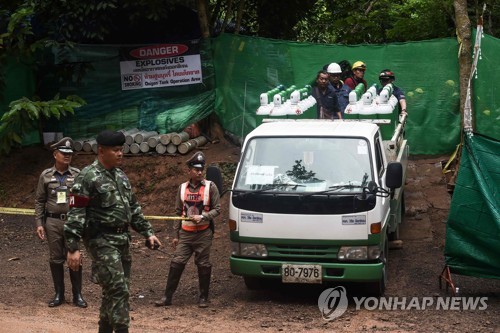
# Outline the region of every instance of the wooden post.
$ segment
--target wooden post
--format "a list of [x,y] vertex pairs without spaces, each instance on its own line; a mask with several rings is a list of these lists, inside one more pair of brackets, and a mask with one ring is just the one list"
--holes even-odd
[[148,132],[140,132],[134,135],[134,139],[135,143],[139,144],[151,137],[159,134],[155,131],[150,131]]
[[160,135],[157,135],[150,137],[147,139],[147,143],[151,148],[155,148],[158,143],[159,143],[160,139]]
[[188,133],[183,131],[184,132],[176,133],[171,137],[171,141],[174,145],[178,145],[185,141],[189,140],[189,135]]
[[172,143],[169,143],[166,147],[166,151],[171,154],[173,154],[177,152],[177,146],[171,142]]
[[87,152],[91,152],[92,150],[92,145],[96,143],[96,140],[91,140],[84,142],[82,147],[83,151]]
[[197,147],[205,145],[207,141],[206,137],[202,136],[199,136],[199,137],[192,139],[182,143],[178,146],[178,150],[181,154],[185,154],[194,149]]
[[138,154],[140,152],[140,148],[139,144],[135,143],[132,143],[130,146],[130,152],[133,154]]
[[167,150],[165,145],[161,143],[159,143],[155,148],[156,152],[159,154],[165,154],[165,153]]
[[165,144],[165,146],[169,144],[171,140],[171,136],[176,133],[166,133],[168,134],[164,134],[160,135],[160,141],[164,146]]

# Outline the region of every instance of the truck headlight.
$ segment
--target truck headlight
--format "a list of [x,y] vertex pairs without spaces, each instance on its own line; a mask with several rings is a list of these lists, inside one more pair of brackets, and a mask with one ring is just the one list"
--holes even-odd
[[343,246],[339,249],[338,256],[338,260],[347,260],[345,261],[354,260],[369,260],[378,259],[381,254],[380,247],[377,245],[373,246]]
[[264,244],[242,243],[236,242],[232,242],[232,255],[238,256],[251,257],[267,257],[268,253],[266,248]]

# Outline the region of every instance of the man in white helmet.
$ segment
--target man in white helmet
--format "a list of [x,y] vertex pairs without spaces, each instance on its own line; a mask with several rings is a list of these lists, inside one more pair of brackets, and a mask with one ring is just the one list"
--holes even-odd
[[337,95],[338,105],[343,118],[345,108],[346,108],[349,102],[349,93],[351,90],[349,86],[345,85],[341,78],[342,71],[340,65],[336,63],[332,63],[328,65],[327,70],[329,77],[330,84]]

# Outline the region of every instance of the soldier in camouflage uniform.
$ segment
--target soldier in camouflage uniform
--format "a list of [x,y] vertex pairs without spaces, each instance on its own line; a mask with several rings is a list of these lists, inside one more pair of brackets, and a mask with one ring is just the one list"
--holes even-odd
[[172,244],[175,252],[171,262],[164,297],[160,300],[155,302],[155,306],[168,306],[172,304],[172,296],[176,290],[185,266],[194,252],[195,262],[198,268],[199,292],[198,306],[202,308],[208,307],[208,298],[211,275],[211,264],[209,259],[214,229],[213,219],[220,214],[220,194],[215,183],[204,179],[203,174],[205,163],[205,155],[201,152],[196,152],[186,163],[188,167],[189,180],[179,186],[176,199],[176,211],[177,215],[191,219],[178,220],[174,223]]
[[82,238],[85,246],[95,261],[99,283],[103,292],[100,310],[99,327],[99,333],[128,332],[129,322],[129,281],[131,268],[130,237],[128,229],[130,227],[145,237],[153,249],[154,244],[162,245],[154,234],[151,225],[144,217],[125,173],[118,167],[122,161],[123,154],[122,150],[125,139],[123,132],[114,132],[106,130],[100,133],[96,139],[98,146],[98,157],[96,161],[83,169],[76,179],[70,195],[70,209],[64,230],[68,251],[67,261],[70,268],[78,271],[80,259],[79,242]]
[[[66,251],[64,239],[64,225],[69,207],[68,203],[69,191],[74,181],[80,170],[69,165],[72,159],[73,151],[72,147],[73,143],[72,139],[67,136],[50,146],[53,151],[55,162],[54,166],[43,171],[40,176],[36,190],[35,201],[35,217],[36,231],[38,236],[42,241],[47,238],[49,249],[49,262],[55,290],[55,297],[48,303],[49,307],[55,307],[61,305],[64,301],[65,288],[64,281],[64,263],[66,259]],[[82,269],[78,271],[69,271],[73,295],[73,302],[76,306],[84,308],[87,307],[87,303],[82,297],[81,293],[82,285]]]

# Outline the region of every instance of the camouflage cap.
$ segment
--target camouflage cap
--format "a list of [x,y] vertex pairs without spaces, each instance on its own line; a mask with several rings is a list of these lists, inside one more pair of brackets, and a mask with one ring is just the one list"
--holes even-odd
[[63,153],[73,153],[73,141],[72,139],[68,137],[65,137],[63,138],[57,142],[51,145],[50,148],[53,150],[58,150]]
[[125,136],[123,132],[117,131],[105,130],[98,134],[96,138],[96,142],[100,145],[105,146],[122,146],[125,142]]
[[205,166],[205,162],[206,163],[204,154],[201,152],[196,152],[190,159],[186,161],[186,163],[189,167],[194,168],[202,168]]

